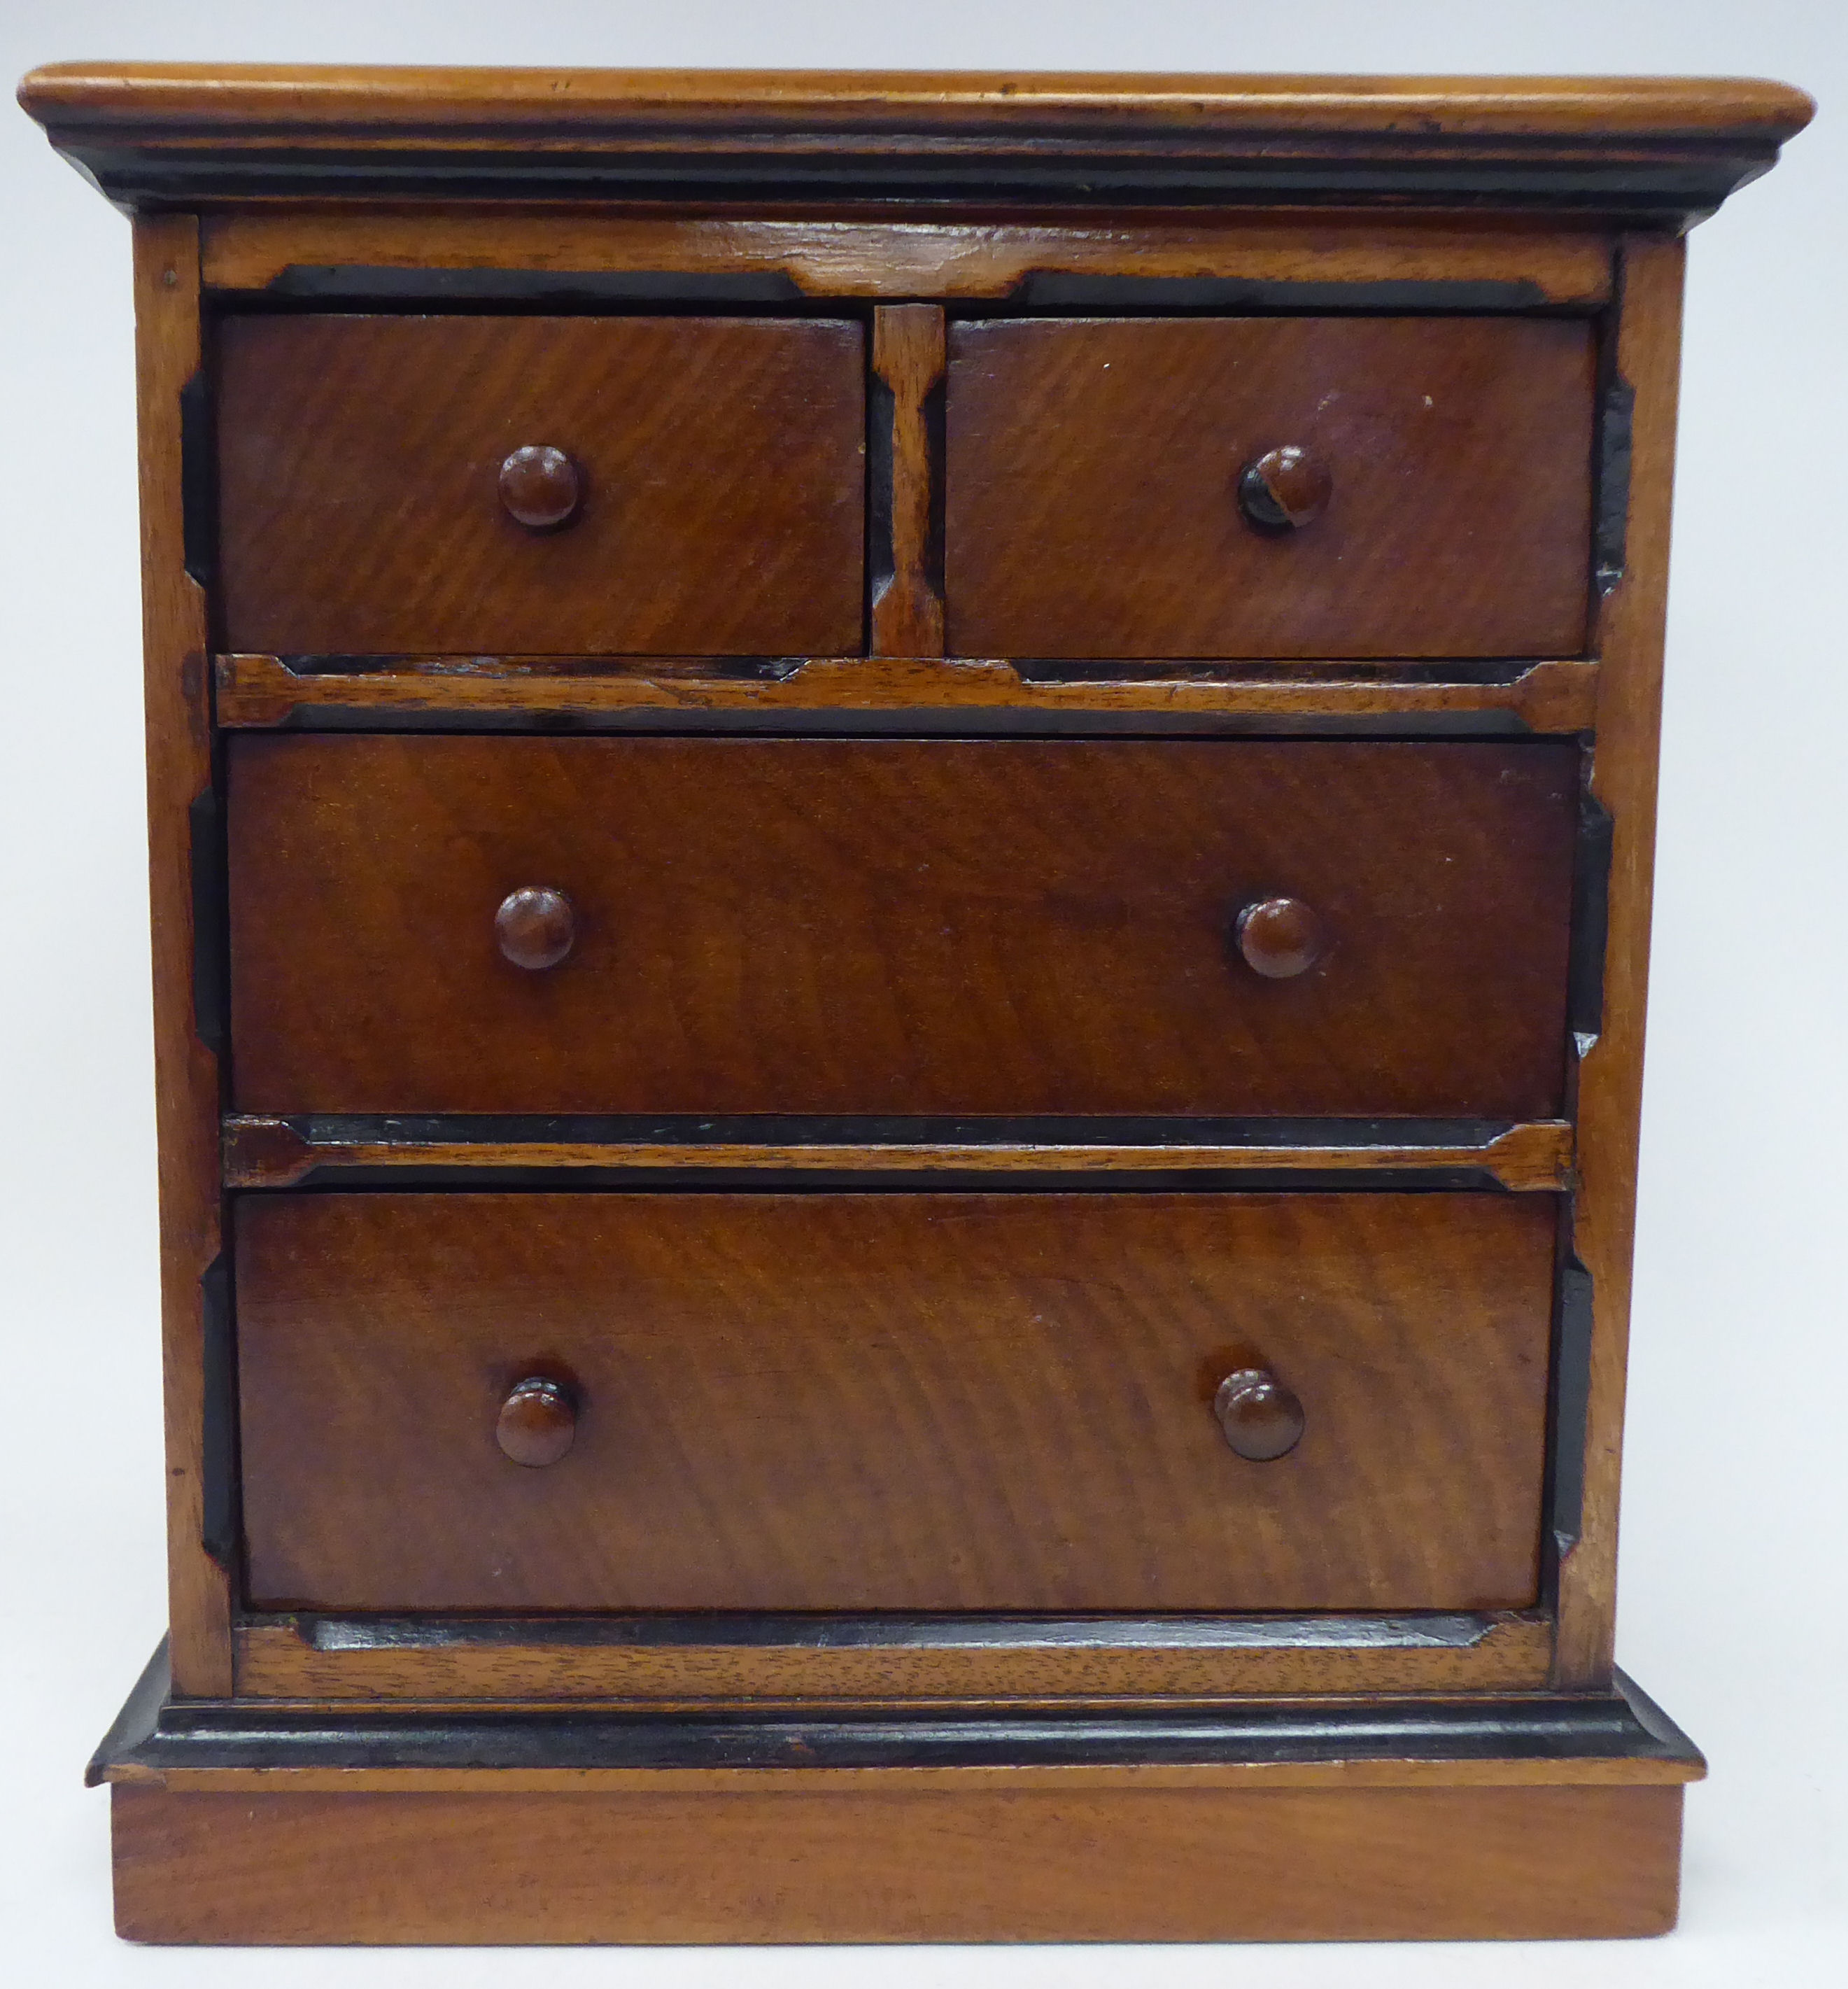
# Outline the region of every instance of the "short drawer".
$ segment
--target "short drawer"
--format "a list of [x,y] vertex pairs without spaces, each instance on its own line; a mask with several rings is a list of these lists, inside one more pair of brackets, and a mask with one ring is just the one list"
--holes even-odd
[[[243,1199],[235,1212],[243,1501],[251,1600],[265,1609],[1433,1610],[1523,1606],[1536,1596],[1555,1212],[1552,1197],[1421,1194],[326,1194]],[[1300,1440],[1268,1461],[1234,1453],[1217,1409],[1228,1376],[1262,1371],[1301,1408]]]
[[[951,329],[947,413],[946,589],[950,646],[963,656],[1053,658],[1438,658],[1577,654],[1585,643],[1589,588],[1594,353],[1589,326],[1568,320],[1342,318],[965,322]],[[1301,452],[1280,472],[1274,452]]]
[[221,581],[226,642],[235,649],[296,654],[501,653],[835,654],[860,649],[863,609],[864,333],[850,322],[669,318],[269,316],[230,317],[219,329],[218,398]]
[[[1568,744],[538,739],[279,735],[235,738],[228,747],[234,1097],[247,1113],[1406,1115],[1515,1120],[1555,1116],[1560,1103],[1579,754]],[[1247,907],[1284,899],[1304,908],[1312,948],[1291,957],[1289,923],[1240,926]]]

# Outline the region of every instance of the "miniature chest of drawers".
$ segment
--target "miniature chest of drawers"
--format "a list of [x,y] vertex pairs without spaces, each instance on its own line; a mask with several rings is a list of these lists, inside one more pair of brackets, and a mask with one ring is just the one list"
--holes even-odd
[[1808,100],[1772,83],[204,69],[67,66],[22,87],[56,145],[134,216],[170,1516],[171,1635],[92,1767],[112,1788],[118,1925],[142,1940],[249,1942],[1379,1938],[1645,1933],[1673,1924],[1689,1743],[1612,1665],[1617,1493],[1684,232],[1802,128]]

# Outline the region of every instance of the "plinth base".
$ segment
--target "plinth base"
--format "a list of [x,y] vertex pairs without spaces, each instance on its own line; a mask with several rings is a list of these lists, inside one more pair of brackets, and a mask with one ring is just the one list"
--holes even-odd
[[158,1703],[151,1720],[130,1708],[93,1771],[112,1783],[117,1929],[135,1940],[230,1944],[1181,1941],[1591,1937],[1660,1934],[1676,1920],[1683,1783],[1702,1772],[1699,1755],[1628,1686],[1598,1699],[1254,1706],[1204,1713],[969,1720],[327,1712]]

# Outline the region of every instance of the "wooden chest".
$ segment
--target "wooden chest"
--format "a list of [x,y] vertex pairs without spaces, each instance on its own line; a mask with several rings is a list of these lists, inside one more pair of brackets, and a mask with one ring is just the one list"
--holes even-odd
[[112,1786],[118,1925],[139,1940],[273,1943],[1327,1939],[1635,1935],[1674,1923],[1683,1791],[1701,1757],[1612,1662],[1616,1526],[1684,233],[1803,126],[1808,100],[1772,83],[233,69],[70,66],[36,73],[21,98],[135,222],[170,1509],[171,1633],[92,1766]]

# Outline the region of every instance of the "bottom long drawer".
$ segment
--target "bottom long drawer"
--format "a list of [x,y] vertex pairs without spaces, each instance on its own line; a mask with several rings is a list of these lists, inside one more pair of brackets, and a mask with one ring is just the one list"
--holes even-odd
[[256,1608],[344,1610],[1340,1611],[1521,1608],[1536,1598],[1555,1208],[1552,1197],[1457,1194],[317,1194],[242,1198],[235,1215],[243,1493],[249,1599]]

